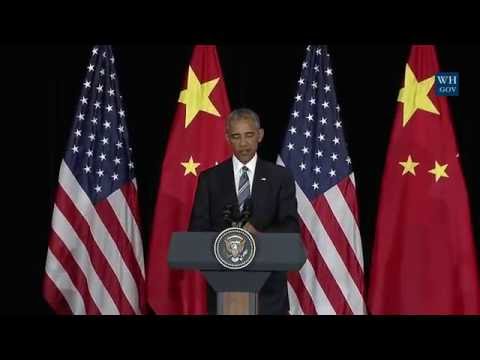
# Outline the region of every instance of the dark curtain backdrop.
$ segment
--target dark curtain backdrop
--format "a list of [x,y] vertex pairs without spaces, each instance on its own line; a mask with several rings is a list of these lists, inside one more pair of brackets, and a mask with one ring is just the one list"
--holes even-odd
[[[410,44],[402,43],[350,44],[329,44],[333,67],[336,90],[357,183],[361,229],[367,275],[370,262],[380,184],[398,92],[402,82]],[[192,50],[192,44],[114,44],[113,48],[120,85],[127,114],[127,121],[135,159],[143,229],[144,249],[148,252],[148,242],[164,152],[179,93]],[[230,101],[231,108],[250,107],[260,115],[266,136],[259,150],[260,157],[274,161],[279,150],[286,127],[306,44],[239,43],[217,46]],[[41,284],[46,253],[54,193],[56,186],[59,167],[78,100],[93,44],[59,45],[43,46],[44,63],[48,68],[47,96],[48,110],[48,144],[47,148],[48,176],[48,189],[41,222],[44,226],[38,237],[30,237],[24,240],[29,249],[28,265],[23,268],[19,300],[15,302],[19,312],[33,314],[47,314],[51,312],[41,297]],[[474,149],[473,123],[478,117],[478,80],[478,44],[436,44],[441,70],[460,72],[460,96],[449,98],[462,163],[470,197],[477,249],[480,248],[479,189],[480,178],[476,167],[478,150]]]

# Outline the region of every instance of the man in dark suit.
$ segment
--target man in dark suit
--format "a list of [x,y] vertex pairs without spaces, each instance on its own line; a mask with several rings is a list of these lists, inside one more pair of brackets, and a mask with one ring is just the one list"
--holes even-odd
[[[225,228],[224,212],[227,207],[232,206],[238,209],[237,213],[241,212],[247,203],[250,207],[250,216],[243,228],[254,235],[258,232],[299,232],[295,186],[293,178],[287,169],[262,160],[257,155],[258,144],[262,141],[265,131],[261,128],[258,115],[250,109],[239,109],[232,112],[226,119],[226,138],[233,150],[233,157],[210,169],[203,172],[199,177],[196,195],[190,221],[190,231],[214,231],[219,232]],[[288,314],[289,309],[286,272],[273,272],[259,294],[259,314]],[[208,295],[208,303],[209,313],[214,314],[216,310],[216,296],[213,290],[209,286]]]

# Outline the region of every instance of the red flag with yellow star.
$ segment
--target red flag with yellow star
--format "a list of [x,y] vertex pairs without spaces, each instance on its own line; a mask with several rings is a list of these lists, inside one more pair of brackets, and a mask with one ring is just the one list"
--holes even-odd
[[478,274],[467,193],[446,97],[437,96],[435,92],[435,74],[440,71],[434,46],[413,46],[406,66],[404,84],[399,94],[398,103],[383,176],[373,252],[368,300],[370,313],[375,314],[480,314],[480,294]]
[[229,103],[217,52],[215,46],[194,46],[192,58],[187,73],[183,89],[180,93],[178,104],[163,164],[159,189],[150,242],[147,278],[147,293],[149,304],[157,314],[207,314],[206,291],[206,284],[201,273],[194,271],[170,270],[167,262],[169,245],[171,234],[178,231],[187,231],[197,183],[198,175],[203,171],[226,159],[231,153],[224,136],[225,130],[224,120],[230,111]]

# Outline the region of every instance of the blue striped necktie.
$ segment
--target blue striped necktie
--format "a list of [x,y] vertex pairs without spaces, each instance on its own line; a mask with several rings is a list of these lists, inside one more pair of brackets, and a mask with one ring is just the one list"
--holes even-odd
[[244,165],[242,168],[242,174],[239,181],[238,200],[238,201],[240,208],[240,212],[241,210],[242,212],[245,201],[250,197],[250,184],[247,172],[248,172],[248,168]]

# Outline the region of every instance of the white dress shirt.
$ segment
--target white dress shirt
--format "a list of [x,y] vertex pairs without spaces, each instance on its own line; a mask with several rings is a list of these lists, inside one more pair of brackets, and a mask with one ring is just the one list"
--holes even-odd
[[236,194],[238,195],[239,185],[240,178],[243,172],[242,168],[245,166],[248,168],[247,174],[249,179],[250,189],[250,194],[252,194],[252,191],[254,175],[257,161],[257,154],[255,154],[253,158],[246,164],[244,164],[237,159],[234,154],[232,157],[234,175],[235,183]]

